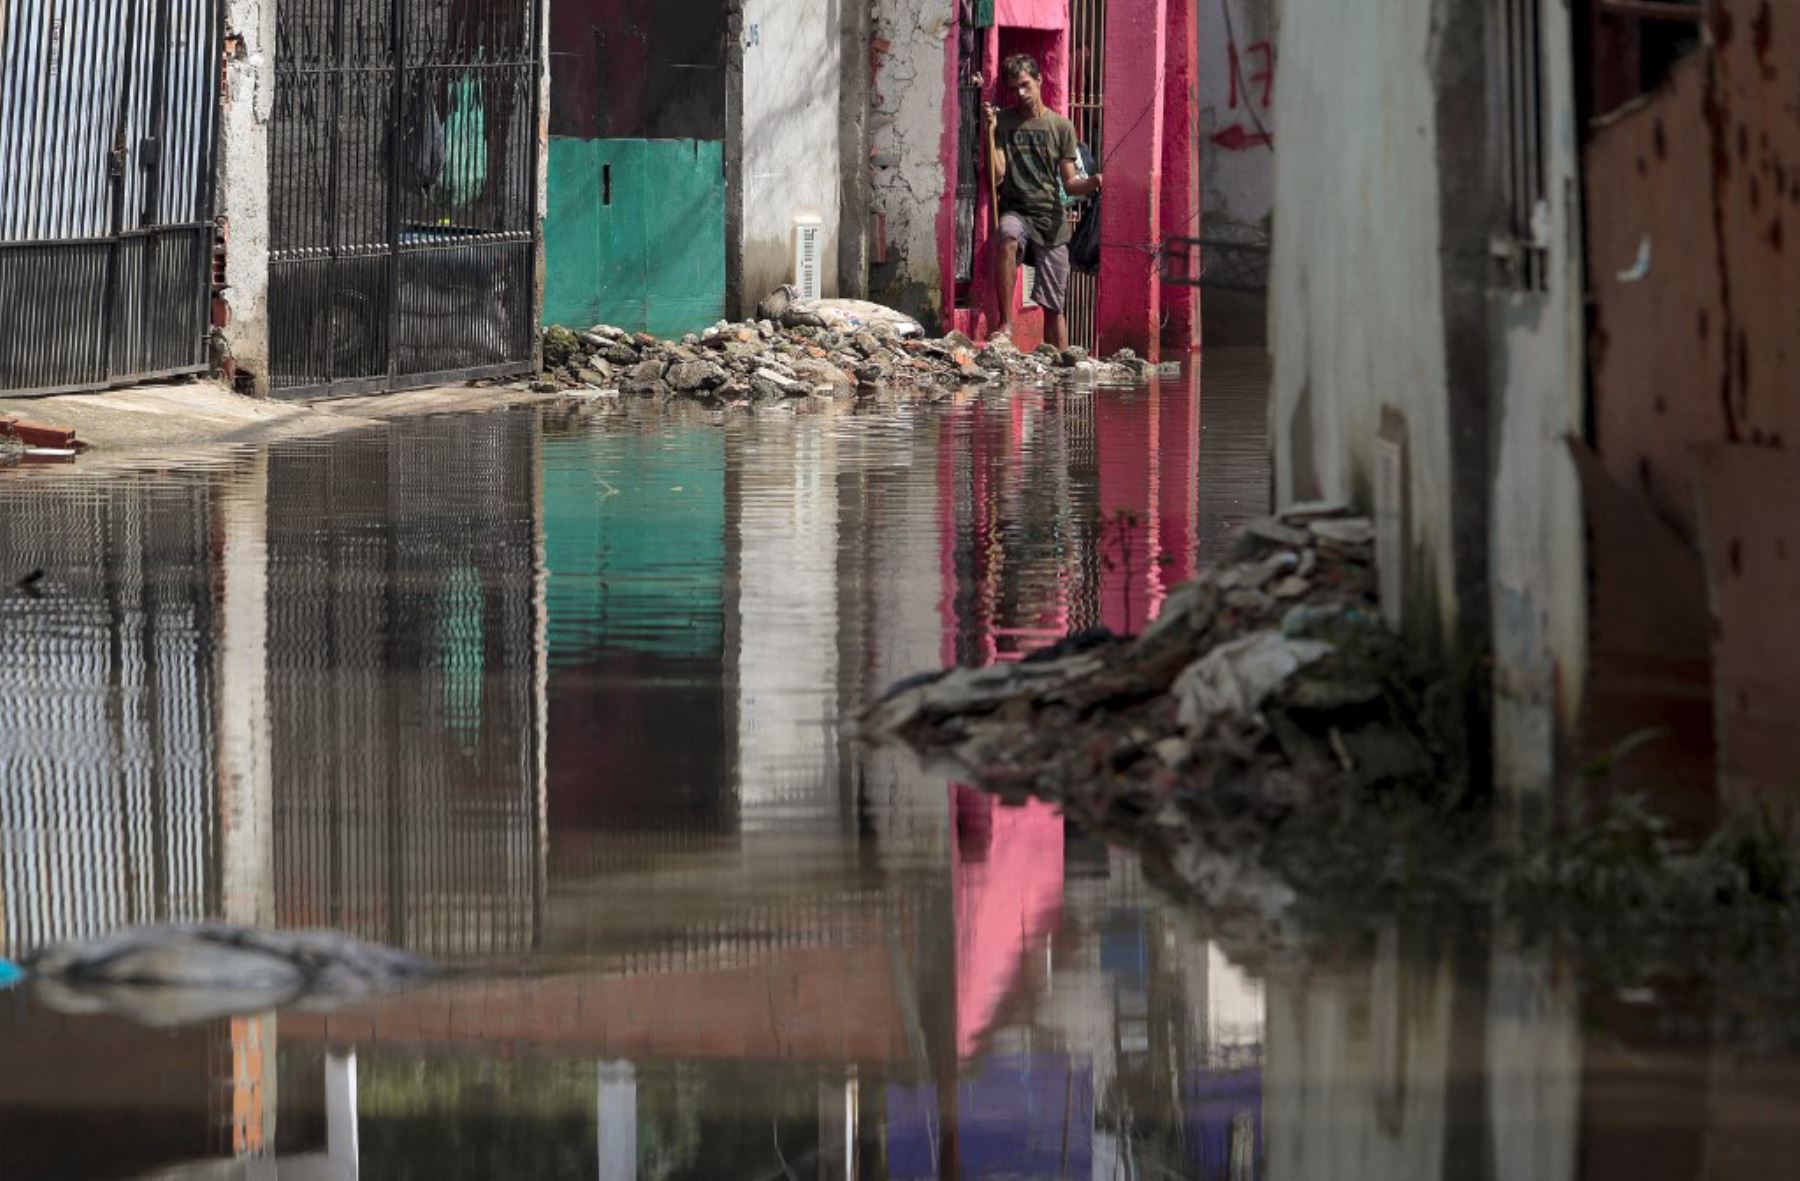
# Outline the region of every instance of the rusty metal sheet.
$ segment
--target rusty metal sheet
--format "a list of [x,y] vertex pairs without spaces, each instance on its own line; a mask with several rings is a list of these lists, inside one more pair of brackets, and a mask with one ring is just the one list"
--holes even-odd
[[1588,766],[1652,730],[1662,733],[1619,767],[1612,783],[1644,797],[1685,836],[1699,838],[1710,830],[1717,818],[1711,619],[1703,567],[1698,553],[1629,488],[1612,478],[1592,450],[1575,443],[1572,448],[1581,482],[1592,572],[1589,671],[1586,679],[1581,763]]
[[1716,198],[1712,227],[1722,242],[1727,379],[1720,388],[1728,412],[1727,440],[1773,447],[1800,442],[1800,400],[1793,395],[1800,377],[1800,317],[1795,314],[1794,296],[1800,296],[1800,248],[1787,250],[1788,222],[1800,231],[1800,125],[1792,105],[1800,76],[1800,8],[1767,0],[1717,0],[1712,24],[1718,54],[1705,105],[1712,145],[1712,177]]
[[1710,170],[1704,117],[1705,61],[1695,57],[1681,65],[1667,88],[1597,129],[1586,151],[1588,261],[1594,305],[1590,343],[1596,447],[1609,474],[1625,488],[1634,489],[1691,540],[1694,528],[1688,444],[1723,438],[1724,424],[1718,393],[1724,355],[1718,251],[1710,229]]
[[1765,0],[1717,0],[1711,21],[1715,49],[1680,62],[1663,89],[1596,128],[1585,154],[1589,262],[1595,308],[1592,338],[1596,445],[1610,474],[1643,494],[1691,537],[1695,523],[1687,448],[1695,443],[1742,443],[1779,449],[1800,438],[1800,400],[1790,394],[1800,377],[1800,318],[1792,310],[1800,288],[1800,258],[1786,249],[1787,223],[1800,217],[1800,126],[1791,109],[1800,53],[1800,11]]
[[1722,798],[1728,806],[1774,797],[1800,801],[1800,662],[1793,659],[1800,643],[1800,513],[1800,457],[1764,446],[1712,445],[1696,450],[1703,551],[1714,624],[1715,727],[1718,739]]

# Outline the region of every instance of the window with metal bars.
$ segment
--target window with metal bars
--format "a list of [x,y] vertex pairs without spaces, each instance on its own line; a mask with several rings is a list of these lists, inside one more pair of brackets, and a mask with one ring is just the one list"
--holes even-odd
[[973,279],[976,208],[984,171],[980,158],[985,142],[981,119],[981,88],[977,85],[964,84],[959,87],[959,146],[955,195],[956,233],[955,253],[956,283],[968,284]]
[[1494,239],[1494,282],[1521,291],[1545,291],[1548,277],[1549,208],[1544,141],[1545,124],[1541,0],[1492,0],[1497,38],[1494,52],[1498,164],[1505,202],[1505,224]]

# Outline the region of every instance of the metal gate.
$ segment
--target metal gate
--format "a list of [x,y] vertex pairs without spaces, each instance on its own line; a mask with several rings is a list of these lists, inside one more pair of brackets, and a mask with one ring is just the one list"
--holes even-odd
[[[1070,15],[1070,93],[1068,116],[1075,126],[1078,140],[1098,155],[1104,152],[1104,83],[1106,0],[1072,0]],[[1070,344],[1094,351],[1097,347],[1097,310],[1098,276],[1074,271],[1070,276],[1066,304],[1066,318]],[[1070,206],[1071,225],[1078,225],[1087,203],[1079,200]]]
[[203,370],[208,366],[209,294],[221,34],[218,0],[12,0],[0,4],[0,392],[41,394],[86,389]]
[[537,4],[532,0],[278,0],[275,110],[271,138],[270,383],[280,397],[359,393],[514,373],[530,368],[536,344],[535,247],[537,220]]

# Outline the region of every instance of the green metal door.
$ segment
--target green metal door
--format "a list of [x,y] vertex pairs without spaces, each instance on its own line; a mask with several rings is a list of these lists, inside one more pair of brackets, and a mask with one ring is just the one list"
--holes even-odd
[[693,140],[552,139],[550,157],[546,322],[580,329],[603,323],[670,337],[699,329],[723,317],[725,298],[725,188],[722,143]]
[[545,321],[580,330],[599,323],[671,337],[702,328],[724,316],[726,275],[724,134],[725,126],[725,0],[552,0],[552,83]]

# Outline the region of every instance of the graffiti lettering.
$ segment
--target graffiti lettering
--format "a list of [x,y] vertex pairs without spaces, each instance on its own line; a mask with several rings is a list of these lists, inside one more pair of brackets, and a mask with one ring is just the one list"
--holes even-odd
[[[1262,41],[1251,44],[1241,51],[1235,43],[1230,46],[1230,109],[1240,109],[1246,91],[1252,96],[1257,106],[1264,109],[1269,108],[1272,102],[1275,73],[1274,49],[1269,41]],[[1246,73],[1246,62],[1250,72]]]

